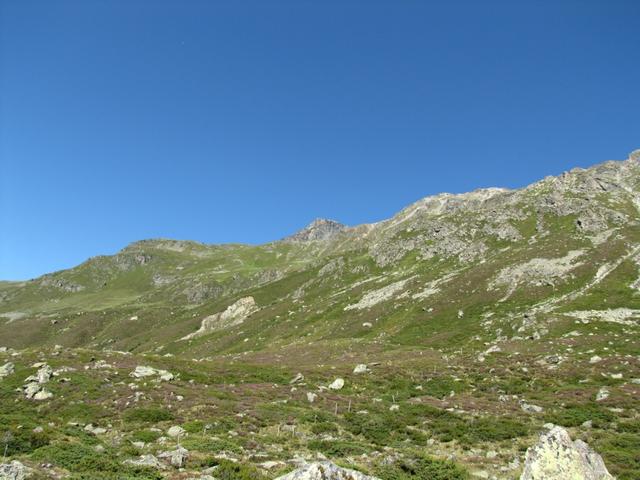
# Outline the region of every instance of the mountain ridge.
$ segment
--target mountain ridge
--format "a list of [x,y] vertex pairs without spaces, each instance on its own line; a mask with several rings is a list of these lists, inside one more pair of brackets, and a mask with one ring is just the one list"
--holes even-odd
[[[55,465],[57,477],[96,464],[117,471],[147,465],[163,473],[158,477],[134,472],[106,478],[185,478],[176,465],[197,476],[205,465],[227,468],[207,455],[233,459],[246,478],[263,479],[291,471],[293,454],[311,460],[325,455],[386,480],[399,478],[421,465],[430,476],[436,468],[448,480],[462,480],[475,471],[483,478],[518,479],[529,456],[524,454],[551,423],[562,426],[562,444],[578,436],[601,453],[607,468],[621,480],[636,480],[640,384],[640,153],[624,161],[608,162],[546,178],[520,189],[482,189],[462,194],[439,194],[420,199],[387,220],[349,227],[321,218],[291,237],[261,245],[213,244],[165,239],[137,241],[113,255],[94,257],[73,268],[17,283],[0,282],[0,364],[0,423],[10,425],[15,438],[37,435],[21,444],[23,460],[39,471],[43,461]],[[86,447],[97,442],[109,447],[105,454]],[[66,452],[92,461],[76,464]],[[92,471],[88,478],[104,478]]]

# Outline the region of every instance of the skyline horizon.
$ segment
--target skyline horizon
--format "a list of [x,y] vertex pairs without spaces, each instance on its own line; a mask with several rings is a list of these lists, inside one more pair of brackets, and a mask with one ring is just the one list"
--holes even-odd
[[295,234],[307,228],[317,221],[322,220],[334,221],[348,228],[355,228],[366,225],[374,225],[391,219],[405,209],[416,203],[428,198],[444,195],[450,195],[454,196],[486,190],[497,189],[509,192],[517,191],[528,187],[548,177],[556,177],[564,173],[577,169],[587,170],[609,162],[624,162],[630,160],[632,155],[640,152],[640,148],[631,150],[625,159],[608,159],[585,166],[575,166],[561,172],[548,174],[530,183],[515,187],[492,186],[478,187],[471,190],[456,192],[441,191],[423,196],[402,207],[391,216],[372,221],[368,221],[352,224],[344,223],[339,218],[317,217],[311,219],[297,230],[288,233],[278,238],[264,241],[259,243],[246,241],[207,242],[196,238],[178,238],[162,236],[137,239],[132,240],[109,252],[94,254],[74,264],[56,270],[44,272],[33,277],[17,279],[0,278],[0,282],[27,282],[38,278],[42,276],[72,269],[96,257],[106,257],[114,255],[138,243],[156,241],[191,242],[207,246],[224,246],[228,245],[261,246],[282,241]]

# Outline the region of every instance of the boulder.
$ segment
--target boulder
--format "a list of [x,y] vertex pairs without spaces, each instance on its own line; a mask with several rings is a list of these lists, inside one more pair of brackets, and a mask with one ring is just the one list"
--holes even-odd
[[20,462],[15,460],[8,463],[4,463],[0,464],[0,480],[23,480],[29,478],[31,474],[31,469],[27,467]]
[[42,388],[33,396],[33,400],[40,401],[47,400],[53,397],[53,394],[47,390],[43,388]]
[[188,450],[182,447],[177,447],[175,450],[162,452],[158,456],[158,458],[163,459],[169,463],[172,466],[176,468],[182,468],[185,464],[188,458],[189,454]]
[[45,364],[35,364],[39,366],[39,368],[35,374],[30,376],[25,379],[25,383],[31,383],[36,382],[40,384],[46,383],[50,380],[53,375],[53,369],[49,365]]
[[36,400],[40,401],[49,399],[54,395],[45,389],[40,383],[31,381],[33,382],[28,383],[23,386],[23,391],[26,398],[30,400]]
[[183,436],[186,432],[182,427],[178,426],[171,426],[167,431],[167,433],[170,437],[174,437]]
[[165,370],[157,369],[147,366],[137,366],[135,370],[130,374],[131,377],[138,378],[142,378],[154,376],[158,376],[160,381],[170,381],[174,379],[174,375],[169,372]]
[[311,463],[306,465],[285,475],[278,477],[274,480],[379,480],[378,478],[363,474],[354,470],[342,468],[330,462],[329,461]]
[[610,475],[600,455],[595,452],[585,443],[580,440],[572,441],[567,431],[563,427],[555,426],[541,435],[538,443],[527,450],[524,469],[520,480],[612,480],[615,478]]

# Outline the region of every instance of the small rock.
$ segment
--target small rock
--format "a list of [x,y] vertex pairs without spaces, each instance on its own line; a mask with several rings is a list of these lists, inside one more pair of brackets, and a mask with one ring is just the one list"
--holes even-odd
[[605,400],[610,396],[610,394],[609,390],[605,387],[601,387],[596,396],[595,400],[598,402]]
[[353,371],[354,374],[358,374],[367,373],[369,370],[366,364],[357,364]]
[[542,407],[524,402],[522,402],[521,405],[521,409],[526,412],[529,413],[541,413],[545,410]]
[[182,427],[178,426],[171,426],[167,431],[167,433],[170,437],[174,437],[183,436],[186,432]]
[[344,379],[340,378],[336,378],[328,387],[330,389],[335,390],[339,390],[343,388],[345,383]]
[[84,431],[85,431],[94,435],[99,435],[104,434],[108,431],[104,428],[100,427],[95,427],[91,424],[89,424],[84,427]]

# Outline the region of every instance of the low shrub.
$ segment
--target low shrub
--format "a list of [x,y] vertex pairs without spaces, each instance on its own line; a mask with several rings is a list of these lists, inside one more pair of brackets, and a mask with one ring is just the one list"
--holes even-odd
[[426,457],[420,457],[411,461],[401,461],[391,465],[380,466],[376,470],[375,475],[385,480],[465,480],[469,478],[467,472],[460,467],[449,461],[439,460]]
[[155,423],[174,419],[174,415],[168,410],[160,408],[138,408],[134,409],[131,409],[125,412],[124,417],[126,421],[132,422],[151,423]]
[[368,449],[358,443],[346,441],[334,440],[312,440],[307,445],[310,450],[318,451],[330,457],[340,457],[360,455],[368,453]]

